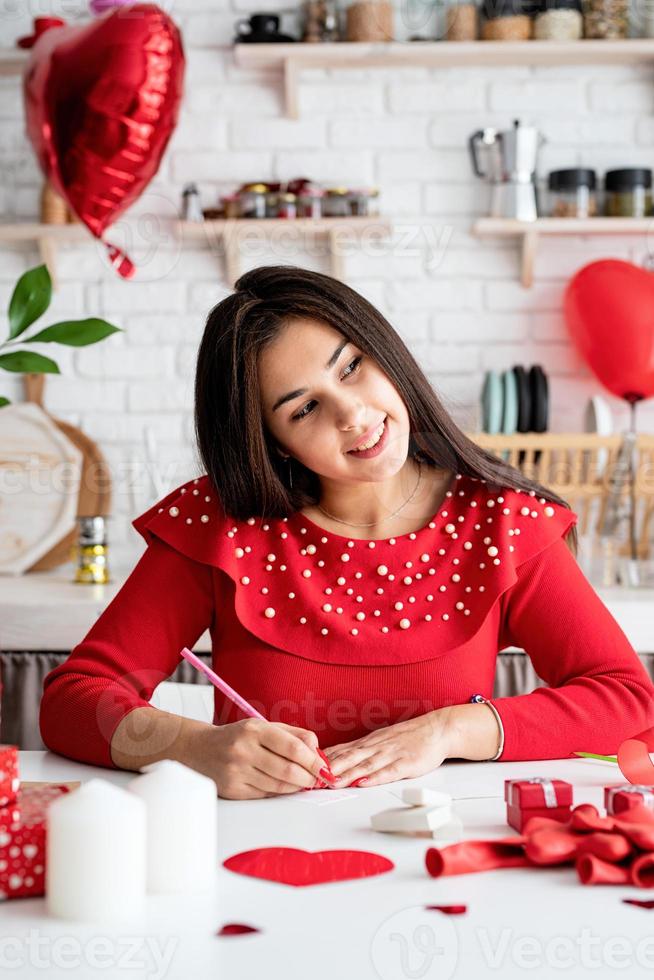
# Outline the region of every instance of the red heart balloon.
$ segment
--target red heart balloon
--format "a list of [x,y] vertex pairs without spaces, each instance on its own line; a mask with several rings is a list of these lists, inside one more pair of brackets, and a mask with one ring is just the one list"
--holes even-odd
[[394,866],[393,862],[382,856],[371,852],[347,850],[310,851],[283,847],[256,848],[234,855],[223,862],[224,867],[237,873],[295,886],[302,886],[374,876],[392,870]]
[[626,261],[608,259],[590,263],[578,271],[569,283],[565,293],[564,308],[568,328],[577,349],[601,383],[613,394],[632,403],[654,395],[654,274]]
[[[95,236],[100,239],[105,229],[136,201],[156,172],[177,120],[182,94],[185,61],[180,33],[171,18],[155,4],[136,3],[110,12],[85,27],[55,26],[43,33],[34,44],[23,78],[26,130],[44,174]],[[134,266],[117,247],[107,246],[112,263],[124,278],[133,274]]]

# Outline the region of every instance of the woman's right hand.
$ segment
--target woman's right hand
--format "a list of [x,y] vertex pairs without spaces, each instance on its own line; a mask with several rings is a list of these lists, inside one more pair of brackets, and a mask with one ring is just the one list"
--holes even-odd
[[324,770],[325,763],[318,754],[319,743],[315,733],[295,726],[253,718],[246,718],[234,723],[219,726],[211,725],[196,734],[192,744],[192,766],[214,780],[220,797],[228,799],[252,799],[276,796],[313,788]]

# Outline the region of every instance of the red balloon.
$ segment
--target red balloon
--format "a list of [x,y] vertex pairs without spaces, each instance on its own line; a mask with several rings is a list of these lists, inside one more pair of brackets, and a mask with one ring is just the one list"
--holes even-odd
[[[177,121],[183,90],[185,60],[180,32],[169,16],[153,3],[137,3],[114,10],[84,27],[56,26],[44,32],[35,43],[23,77],[26,129],[44,174],[95,236],[101,239],[105,229],[135,202],[157,171]],[[117,247],[107,245],[110,259],[120,274],[127,278],[135,272],[132,263]]]
[[610,392],[632,404],[654,395],[654,274],[626,261],[608,259],[590,263],[577,272],[566,288],[564,304],[567,325],[576,347],[598,379]]

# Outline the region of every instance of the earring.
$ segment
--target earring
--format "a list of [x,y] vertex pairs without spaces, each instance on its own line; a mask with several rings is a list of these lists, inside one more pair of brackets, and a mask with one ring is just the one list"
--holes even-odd
[[288,464],[288,469],[289,487],[292,491],[292,478],[291,459],[290,455],[286,457],[286,460]]

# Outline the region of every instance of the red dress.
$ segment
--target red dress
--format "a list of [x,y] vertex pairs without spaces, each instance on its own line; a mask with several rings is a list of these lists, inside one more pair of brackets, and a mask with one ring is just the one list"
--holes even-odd
[[[211,633],[214,670],[268,718],[315,731],[322,748],[358,738],[373,730],[481,694],[495,707],[504,728],[500,761],[562,758],[579,749],[614,754],[620,741],[654,724],[654,687],[630,643],[580,569],[564,538],[578,514],[531,494],[508,488],[493,495],[483,480],[460,475],[453,478],[442,507],[420,531],[372,542],[329,533],[298,512],[288,518],[235,520],[227,518],[206,475],[176,489],[132,522],[149,545],[121,589],[68,659],[46,675],[39,719],[42,739],[52,750],[83,762],[114,768],[109,747],[116,724],[133,708],[147,706],[157,685],[168,678],[181,661],[180,648],[193,646],[207,627]],[[497,652],[511,644],[525,650],[547,686],[521,696],[492,698]],[[244,714],[214,688],[214,725],[238,721]]]

